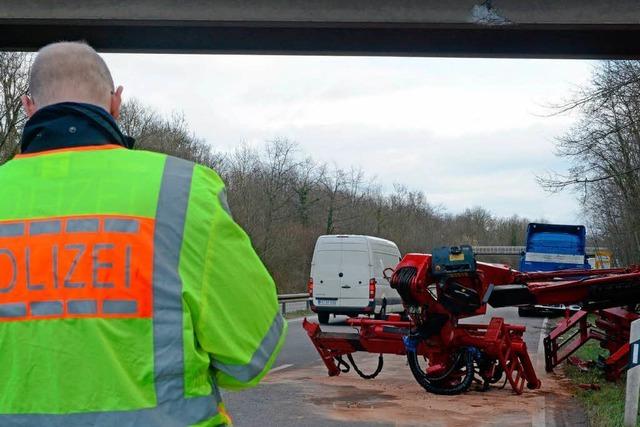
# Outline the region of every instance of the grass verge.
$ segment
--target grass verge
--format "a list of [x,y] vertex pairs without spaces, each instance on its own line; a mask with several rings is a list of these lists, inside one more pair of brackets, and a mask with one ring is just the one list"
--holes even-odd
[[[616,427],[623,426],[625,394],[625,383],[624,378],[614,383],[606,381],[601,370],[591,367],[588,372],[584,372],[575,366],[565,363],[565,374],[572,382],[575,387],[574,393],[586,410],[591,426],[596,427]],[[599,354],[605,356],[609,353],[600,348],[598,342],[591,340],[574,354],[584,360],[597,360]],[[583,389],[577,386],[584,383],[589,384],[597,384],[601,387],[600,391]]]

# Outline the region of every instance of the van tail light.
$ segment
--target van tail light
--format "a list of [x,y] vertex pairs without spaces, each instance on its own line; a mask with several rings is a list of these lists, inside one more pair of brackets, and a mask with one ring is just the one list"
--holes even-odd
[[313,278],[309,278],[308,284],[307,287],[307,291],[310,298],[314,297],[313,296]]
[[377,282],[376,282],[375,278],[371,278],[369,282],[369,299],[371,300],[375,299],[376,291],[376,286]]

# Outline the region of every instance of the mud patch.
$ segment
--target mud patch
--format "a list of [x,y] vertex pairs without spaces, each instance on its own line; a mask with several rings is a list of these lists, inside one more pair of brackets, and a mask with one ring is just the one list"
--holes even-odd
[[[338,421],[358,421],[400,426],[449,426],[458,427],[481,426],[501,426],[566,425],[562,420],[576,418],[565,412],[576,409],[571,394],[562,384],[564,378],[552,374],[542,376],[543,385],[540,390],[525,390],[522,395],[515,395],[508,386],[504,388],[494,387],[486,392],[471,390],[463,395],[453,396],[438,396],[427,393],[414,380],[404,358],[400,356],[386,356],[385,368],[375,380],[363,380],[353,373],[328,378],[324,365],[317,365],[310,368],[277,372],[267,378],[266,383],[296,383],[304,401],[315,415]],[[361,357],[363,370],[373,370],[377,363],[377,355]]]
[[309,401],[318,406],[330,406],[334,408],[342,408],[346,409],[357,408],[364,408],[369,409],[391,407],[395,406],[393,401],[397,398],[396,397],[378,390],[367,390],[352,386],[338,386],[330,396],[322,396],[310,397]]

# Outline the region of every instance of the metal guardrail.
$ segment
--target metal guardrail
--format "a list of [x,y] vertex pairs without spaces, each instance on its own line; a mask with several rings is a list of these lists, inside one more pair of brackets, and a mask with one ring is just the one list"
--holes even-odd
[[278,301],[281,305],[281,311],[284,316],[287,312],[287,303],[296,303],[305,302],[305,309],[308,310],[310,309],[309,294],[307,293],[299,293],[295,294],[284,294],[278,295]]
[[[519,256],[525,250],[525,246],[473,246],[474,253],[477,255],[508,255]],[[585,249],[587,256],[593,256],[598,251],[605,251],[609,249],[602,247],[586,247]]]
[[474,253],[477,255],[520,255],[521,252],[525,250],[525,246],[473,246]]

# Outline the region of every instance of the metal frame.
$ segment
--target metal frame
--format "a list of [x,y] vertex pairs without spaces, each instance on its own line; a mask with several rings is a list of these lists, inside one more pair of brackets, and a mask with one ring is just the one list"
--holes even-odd
[[0,4],[0,49],[33,50],[53,41],[83,39],[102,51],[130,52],[349,55],[580,58],[640,58],[640,4],[634,0],[562,0],[512,0],[506,1],[476,0],[353,0],[348,2],[332,0],[253,0],[242,2],[231,0],[113,0],[109,2],[98,0],[58,0],[49,4],[42,0],[3,0]]
[[[342,357],[358,351],[425,356],[428,360],[427,373],[419,374],[409,358],[409,364],[416,380],[428,391],[440,394],[455,394],[466,391],[471,384],[468,372],[461,375],[456,354],[472,355],[477,366],[477,373],[487,388],[495,380],[505,375],[515,393],[521,394],[525,384],[534,390],[540,385],[522,337],[526,327],[519,325],[507,325],[502,318],[493,317],[487,325],[460,324],[459,319],[485,313],[487,303],[496,308],[529,304],[565,304],[582,303],[584,310],[563,322],[544,340],[546,369],[550,370],[590,339],[597,339],[611,353],[607,361],[607,379],[618,379],[625,369],[628,350],[629,324],[639,316],[618,306],[640,303],[640,266],[598,270],[570,270],[523,273],[504,266],[479,262],[469,266],[453,256],[458,254],[451,249],[449,257],[424,254],[408,254],[399,262],[389,282],[402,298],[410,320],[402,320],[399,315],[390,315],[384,320],[372,320],[364,318],[349,319],[348,323],[358,329],[358,333],[323,333],[318,324],[305,321],[303,325],[331,375],[339,375],[343,363]],[[592,330],[585,317],[591,312],[598,314],[597,330]]]

